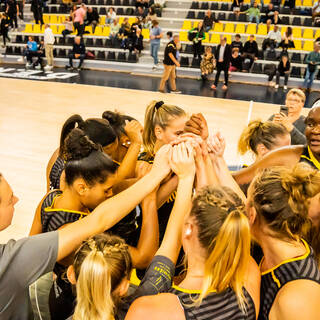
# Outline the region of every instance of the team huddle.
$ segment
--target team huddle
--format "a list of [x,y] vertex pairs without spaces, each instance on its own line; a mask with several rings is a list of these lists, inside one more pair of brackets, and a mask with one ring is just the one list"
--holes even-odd
[[[252,120],[239,138],[238,148],[240,153],[252,152],[256,158],[253,164],[238,171],[230,171],[224,158],[226,141],[220,132],[209,132],[205,115],[199,114],[188,115],[182,108],[159,101],[153,101],[147,106],[143,126],[131,116],[105,110],[102,117],[84,120],[79,114],[66,119],[60,134],[60,144],[53,153],[47,166],[47,192],[36,209],[29,237],[0,245],[0,319],[106,320],[117,319],[229,320],[250,319],[269,320],[289,319],[318,320],[320,316],[320,106],[313,106],[305,120],[305,137],[295,133],[295,139],[304,143],[293,145],[293,136],[287,126],[275,121]],[[2,172],[0,176],[0,231],[10,226],[17,199]]]

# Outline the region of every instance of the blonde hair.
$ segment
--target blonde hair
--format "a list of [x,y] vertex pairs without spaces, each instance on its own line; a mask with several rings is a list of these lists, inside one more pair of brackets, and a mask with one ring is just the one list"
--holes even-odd
[[230,287],[236,294],[239,306],[242,312],[246,313],[246,300],[243,289],[250,257],[250,245],[251,239],[249,223],[245,214],[243,202],[230,188],[224,187],[206,187],[200,191],[193,201],[193,204],[190,216],[195,218],[198,229],[198,236],[201,246],[206,250],[208,255],[205,264],[205,275],[202,287],[201,293],[195,303],[199,306],[202,301],[210,292],[214,290],[219,293]]
[[160,126],[163,130],[167,127],[174,118],[178,118],[186,115],[184,110],[177,106],[164,104],[162,101],[156,102],[158,101],[152,101],[148,106],[145,113],[144,125],[143,138],[144,150],[148,156],[152,156],[154,153],[154,147],[157,139],[155,133],[155,127]]
[[110,320],[114,318],[115,311],[117,303],[117,297],[113,295],[113,291],[118,287],[122,280],[129,277],[131,269],[131,258],[127,246],[123,240],[116,236],[112,236],[105,234],[101,234],[91,238],[82,244],[75,254],[74,262],[73,264],[77,281],[76,287],[77,293],[77,303],[73,317],[73,320]]
[[286,97],[287,97],[291,94],[296,95],[300,97],[303,103],[305,102],[306,98],[305,94],[304,93],[301,89],[294,88],[290,90],[289,90]]
[[257,155],[257,148],[258,144],[263,144],[267,149],[271,150],[278,135],[283,136],[289,133],[287,130],[282,124],[275,123],[270,121],[262,122],[259,118],[258,120],[254,120],[250,122],[246,128],[242,132],[238,142],[238,152],[242,155],[249,151],[251,151]]

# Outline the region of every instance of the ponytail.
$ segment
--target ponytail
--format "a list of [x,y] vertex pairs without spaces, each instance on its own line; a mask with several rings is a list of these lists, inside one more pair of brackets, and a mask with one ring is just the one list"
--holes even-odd
[[108,110],[104,112],[103,111],[102,118],[108,121],[113,129],[117,137],[119,138],[122,136],[121,135],[125,134],[125,129],[126,121],[130,121],[135,120],[134,118],[126,115],[122,115],[122,114],[118,112],[115,112]]
[[281,124],[275,123],[270,121],[264,122],[260,120],[252,120],[248,125],[243,131],[239,139],[238,144],[238,152],[242,155],[249,151],[251,151],[257,155],[257,145],[262,144],[269,150],[273,149],[277,136],[282,136],[288,134],[288,132],[285,127]]
[[76,127],[76,124],[79,128],[84,122],[84,121],[80,115],[76,114],[74,115],[73,115],[67,119],[62,128],[60,138],[60,144],[59,155],[62,159],[63,155],[63,148],[64,142],[67,136],[71,131],[73,129]]
[[149,158],[154,155],[154,147],[157,140],[155,133],[155,126],[160,126],[163,130],[167,127],[172,119],[180,117],[187,115],[184,110],[177,106],[169,105],[165,104],[161,101],[157,102],[158,101],[152,101],[147,107],[145,114],[144,124],[143,137],[144,150]]
[[194,200],[190,216],[195,218],[198,229],[198,237],[202,246],[207,252],[207,257],[205,265],[205,274],[201,293],[195,301],[196,306],[201,304],[202,300],[212,291],[221,292],[230,287],[236,294],[239,306],[245,314],[246,308],[246,301],[243,290],[246,275],[250,256],[250,243],[251,239],[249,223],[247,218],[244,213],[244,206],[240,198],[230,189],[226,187],[212,188],[214,187],[206,187],[200,191]]
[[117,302],[117,298],[113,291],[119,286],[123,279],[128,279],[132,268],[130,255],[127,246],[124,241],[119,237],[106,234],[101,234],[91,238],[82,244],[80,248],[76,252],[73,265],[77,282],[76,286],[77,292],[77,303],[73,317],[73,320],[100,320],[113,319],[116,312]]
[[205,268],[205,278],[199,298],[199,303],[211,290],[215,290],[218,292],[222,292],[231,286],[237,297],[238,303],[242,311],[245,313],[246,309],[246,299],[244,295],[243,289],[248,267],[250,256],[250,239],[251,239],[249,223],[247,217],[240,211],[236,209],[228,214],[228,215],[221,227],[218,234],[214,240],[213,249],[206,261]]

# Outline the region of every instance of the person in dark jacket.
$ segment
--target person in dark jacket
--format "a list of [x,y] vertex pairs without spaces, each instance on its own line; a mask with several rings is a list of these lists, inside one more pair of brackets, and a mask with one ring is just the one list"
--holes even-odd
[[221,37],[220,42],[215,53],[215,57],[217,62],[216,67],[217,71],[214,83],[211,87],[214,91],[215,90],[218,84],[219,78],[221,71],[224,71],[224,75],[225,79],[224,84],[222,88],[224,90],[226,90],[228,85],[228,75],[230,63],[231,55],[231,47],[228,43],[227,45],[227,41],[226,37],[222,36]]
[[87,12],[86,20],[85,21],[85,25],[88,26],[92,25],[92,31],[94,34],[96,26],[100,23],[99,22],[100,18],[98,13],[97,10],[90,7],[88,7]]
[[42,6],[41,0],[32,0],[31,3],[31,10],[33,13],[36,24],[42,23],[40,24],[43,25],[44,23],[43,21]]
[[18,28],[17,17],[19,14],[19,7],[16,1],[17,0],[9,0],[7,1],[6,12],[9,18],[9,21],[12,29],[14,27],[17,28]]
[[[258,47],[257,43],[254,39],[254,35],[250,35],[250,39],[246,42],[244,46],[243,51],[242,57],[245,63],[246,58],[250,60],[249,69],[250,69],[254,61],[258,59],[257,57],[258,55]],[[244,67],[243,69],[245,69]]]
[[243,43],[241,42],[241,38],[240,34],[236,34],[235,36],[235,40],[233,41],[232,41],[231,45],[231,49],[238,48],[239,50],[240,55],[243,51]]
[[81,67],[85,58],[85,46],[82,40],[81,42],[82,37],[78,36],[76,37],[75,38],[73,48],[71,52],[69,54],[69,64],[67,67],[67,69],[73,69],[73,59],[80,59],[80,61],[77,69],[81,71]]
[[197,27],[194,28],[189,31],[189,33],[191,37],[193,44],[193,50],[194,58],[198,57],[201,61],[201,55],[203,52],[202,40],[206,39],[205,38],[205,34],[203,26],[203,22],[200,22]]
[[215,19],[215,18],[211,11],[212,10],[208,10],[203,20],[203,25],[205,32],[209,32],[212,28],[213,30],[213,23],[219,21]]
[[[279,87],[280,76],[283,76],[284,78],[284,90],[287,90],[287,86],[288,80],[290,73],[290,69],[291,65],[289,60],[288,55],[284,54],[281,56],[281,60],[278,65],[276,72],[275,71],[276,76],[276,80],[275,89],[278,89]],[[270,86],[274,75],[274,73],[272,74],[270,74],[268,81]]]
[[241,72],[242,70],[242,58],[239,53],[239,48],[233,48],[232,50],[232,54],[230,62],[230,66],[229,70],[230,72],[235,71]]
[[1,18],[0,31],[0,32],[3,37],[3,45],[6,46],[6,40],[11,41],[8,35],[9,25],[10,24],[8,15],[5,13],[3,13]]

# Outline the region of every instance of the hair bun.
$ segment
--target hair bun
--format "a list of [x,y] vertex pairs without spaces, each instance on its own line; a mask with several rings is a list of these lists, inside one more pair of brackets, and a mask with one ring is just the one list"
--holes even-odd
[[95,151],[99,150],[99,146],[92,142],[84,132],[83,130],[76,128],[70,132],[65,140],[64,147],[64,157],[66,161],[80,160],[81,159],[87,157],[94,151]]
[[118,127],[119,126],[123,125],[123,120],[121,114],[116,112],[110,111],[106,111],[102,113],[102,118],[108,120],[110,124],[110,125]]

